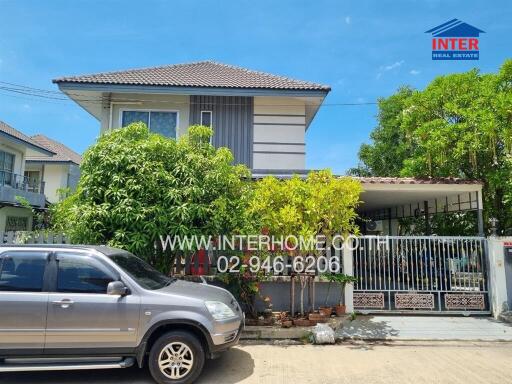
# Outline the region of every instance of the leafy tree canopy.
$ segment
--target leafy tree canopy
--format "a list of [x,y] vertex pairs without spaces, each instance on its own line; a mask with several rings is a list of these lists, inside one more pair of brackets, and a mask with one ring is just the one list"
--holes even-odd
[[250,204],[250,211],[262,228],[266,228],[270,235],[285,237],[289,235],[309,237],[321,235],[331,238],[336,234],[356,233],[358,229],[354,222],[357,216],[355,209],[359,203],[359,196],[362,190],[359,182],[351,178],[337,178],[328,170],[312,172],[305,179],[295,176],[287,180],[279,180],[274,177],[270,176],[263,179],[255,185],[254,195]]
[[216,149],[210,144],[211,128],[202,126],[191,126],[187,135],[175,140],[151,133],[143,123],[135,123],[123,128],[107,133],[85,152],[81,169],[82,175],[76,192],[56,206],[53,213],[54,227],[70,235],[73,241],[81,243],[106,244],[126,249],[142,256],[149,257],[154,251],[154,244],[160,235],[216,235],[243,232],[246,225],[246,205],[251,193],[247,193],[249,172],[243,165],[232,166],[233,156],[227,148]]
[[459,177],[484,181],[484,205],[486,218],[497,217],[502,231],[512,228],[512,60],[507,60],[497,74],[481,74],[477,69],[464,73],[447,75],[436,78],[422,91],[402,87],[395,95],[379,100],[378,125],[371,135],[372,142],[361,146],[359,154],[361,165],[349,172],[359,175],[433,177]]

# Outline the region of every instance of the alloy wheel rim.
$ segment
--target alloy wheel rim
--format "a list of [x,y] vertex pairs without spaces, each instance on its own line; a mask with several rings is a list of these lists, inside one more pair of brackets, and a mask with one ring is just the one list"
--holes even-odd
[[179,379],[184,377],[189,374],[192,369],[194,358],[192,351],[187,345],[181,342],[174,342],[165,346],[160,353],[158,360],[159,369],[165,376],[171,379]]

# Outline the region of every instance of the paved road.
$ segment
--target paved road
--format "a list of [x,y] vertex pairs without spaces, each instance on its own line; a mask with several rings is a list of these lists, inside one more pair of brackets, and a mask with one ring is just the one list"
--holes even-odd
[[[470,342],[406,343],[393,342],[388,345],[380,344],[362,344],[327,346],[289,346],[247,345],[234,348],[223,355],[220,359],[208,362],[199,384],[272,383],[321,383],[325,384],[356,383],[375,384],[379,383],[405,384],[440,383],[489,384],[498,383],[503,384],[512,382],[512,343],[474,343]],[[118,384],[152,384],[148,371],[129,368],[123,370],[76,372],[9,374],[0,374],[0,384]]]

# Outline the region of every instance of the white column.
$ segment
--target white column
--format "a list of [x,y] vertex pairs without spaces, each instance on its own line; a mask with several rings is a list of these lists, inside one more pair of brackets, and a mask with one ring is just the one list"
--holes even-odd
[[488,239],[489,261],[489,273],[488,280],[489,278],[490,299],[492,314],[496,319],[505,310],[507,309],[507,285],[505,271],[504,248],[505,242],[512,242],[512,238],[503,238],[490,236]]
[[[343,273],[350,276],[353,276],[353,251],[350,247],[345,244],[342,251]],[[346,312],[350,313],[354,311],[353,300],[353,284],[347,284],[345,287],[345,298]]]

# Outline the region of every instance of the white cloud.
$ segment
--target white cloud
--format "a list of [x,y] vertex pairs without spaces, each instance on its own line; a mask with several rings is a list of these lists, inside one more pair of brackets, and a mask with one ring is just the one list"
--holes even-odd
[[379,69],[379,71],[376,76],[376,79],[380,79],[383,73],[383,72],[387,72],[392,70],[400,68],[405,62],[404,60],[399,60],[401,61],[397,61],[389,65],[381,66]]
[[401,60],[389,65],[381,67],[382,70],[385,71],[389,71],[393,69],[398,68],[404,63],[404,60]]
[[345,22],[347,25],[351,24],[351,18],[350,16],[346,16],[345,18]]
[[417,75],[421,73],[421,71],[419,70],[413,69],[408,72],[412,75]]

